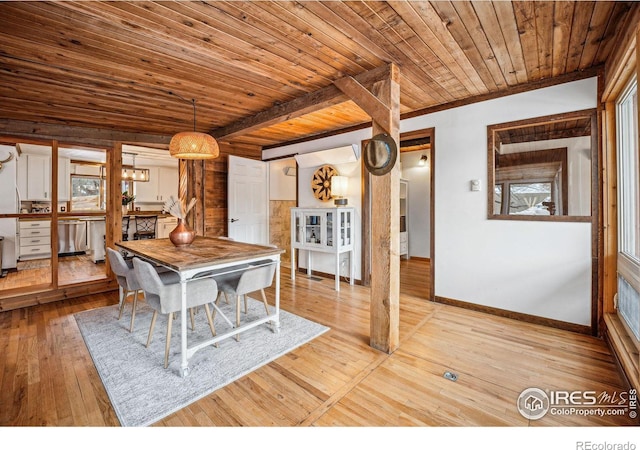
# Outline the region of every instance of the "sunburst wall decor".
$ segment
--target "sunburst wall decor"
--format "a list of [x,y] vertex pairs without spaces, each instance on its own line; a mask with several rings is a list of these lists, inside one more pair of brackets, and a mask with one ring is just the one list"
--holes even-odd
[[328,201],[332,199],[331,192],[331,177],[338,174],[337,170],[333,167],[329,165],[324,165],[316,170],[313,175],[311,182],[311,187],[315,197],[316,198],[322,201]]

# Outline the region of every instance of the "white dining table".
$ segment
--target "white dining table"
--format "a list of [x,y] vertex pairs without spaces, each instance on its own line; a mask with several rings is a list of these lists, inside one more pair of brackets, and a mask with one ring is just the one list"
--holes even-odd
[[205,272],[214,271],[218,274],[222,272],[246,270],[246,265],[260,261],[270,261],[276,265],[275,278],[275,307],[273,313],[236,327],[228,332],[194,344],[190,348],[188,344],[187,329],[187,320],[181,320],[181,376],[186,377],[189,373],[189,359],[199,350],[250,329],[269,322],[274,332],[279,332],[280,328],[279,312],[280,296],[280,255],[285,251],[275,247],[240,242],[226,239],[197,236],[191,245],[184,247],[175,247],[169,239],[149,239],[119,242],[117,246],[138,257],[175,272],[179,275],[181,287],[181,317],[187,317],[187,283],[194,279],[200,279]]

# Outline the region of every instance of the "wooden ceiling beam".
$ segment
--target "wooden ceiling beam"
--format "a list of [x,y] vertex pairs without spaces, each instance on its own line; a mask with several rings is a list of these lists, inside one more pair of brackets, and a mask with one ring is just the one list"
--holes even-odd
[[[212,130],[210,134],[218,140],[227,140],[236,136],[280,123],[347,101],[347,96],[335,85],[331,85],[290,101],[276,106],[252,116],[241,120],[227,126]],[[385,65],[358,75],[352,78],[364,87],[389,77],[390,65]]]
[[132,143],[163,148],[167,147],[172,136],[144,133],[124,132],[115,130],[51,124],[36,122],[6,119],[0,119],[0,134],[18,137],[58,140],[62,142],[72,142],[90,145],[105,146],[111,147],[113,142]]
[[365,87],[352,77],[345,77],[333,82],[337,87],[367,113],[376,122],[382,124],[390,123],[391,117],[391,110],[379,98],[374,95]]

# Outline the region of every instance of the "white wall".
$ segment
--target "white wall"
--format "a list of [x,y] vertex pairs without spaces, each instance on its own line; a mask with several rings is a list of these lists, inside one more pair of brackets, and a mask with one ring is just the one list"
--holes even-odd
[[[487,125],[597,107],[597,81],[596,77],[491,100],[401,121],[401,132],[435,127],[435,256],[435,294],[439,296],[584,325],[591,324],[591,224],[574,222],[503,221],[487,219]],[[371,128],[262,152],[264,158],[358,143],[371,137]],[[482,188],[480,192],[470,192],[469,184],[471,179],[480,179]]]
[[270,182],[269,192],[270,200],[296,200],[296,176],[285,176],[285,169],[288,167],[296,168],[296,162],[294,158],[288,158],[286,159],[271,161],[269,164],[269,184]]
[[401,178],[405,179],[409,182],[408,205],[408,227],[409,253],[410,257],[415,257],[430,258],[430,194],[431,189],[430,184],[431,180],[429,163],[423,166],[418,166],[418,162],[423,154],[427,154],[430,162],[430,155],[428,151],[413,151],[400,153],[400,158],[402,165],[402,173]]

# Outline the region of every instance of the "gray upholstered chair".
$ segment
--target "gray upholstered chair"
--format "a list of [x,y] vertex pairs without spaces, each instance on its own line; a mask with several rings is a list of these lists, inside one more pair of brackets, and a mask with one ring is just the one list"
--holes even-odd
[[[162,314],[168,314],[164,367],[168,368],[168,360],[171,338],[172,324],[174,313],[181,311],[181,286],[179,281],[164,281],[151,264],[138,258],[133,258],[134,271],[139,281],[147,302],[154,310],[146,346],[150,345],[158,312]],[[187,308],[193,308],[204,304],[204,306],[208,322],[213,336],[217,335],[215,329],[208,304],[216,298],[218,290],[216,281],[210,277],[187,282]]]
[[[276,266],[272,260],[263,260],[246,265],[230,268],[232,271],[234,268],[241,269],[236,272],[212,276],[217,282],[219,291],[225,294],[233,295],[236,299],[236,326],[240,327],[240,297],[243,297],[244,303],[244,312],[247,313],[247,294],[259,291],[261,295],[267,316],[269,313],[269,307],[264,289],[270,286],[273,282]],[[239,340],[239,335],[236,335],[236,340]]]
[[111,269],[114,273],[121,290],[118,320],[122,317],[123,310],[127,299],[130,295],[133,295],[132,311],[130,328],[130,332],[134,330],[135,315],[140,287],[133,271],[133,266],[131,260],[125,260],[121,254],[115,250],[107,247],[107,253],[108,259]]
[[[132,313],[131,317],[130,332],[133,332],[138,298],[142,289],[134,272],[132,260],[125,260],[119,252],[111,248],[107,248],[108,260],[112,270],[116,276],[117,281],[122,291],[120,298],[119,314],[118,321],[122,316],[127,297],[133,295]],[[175,273],[167,270],[161,267],[154,267],[154,271],[159,272],[160,277],[167,282],[179,282],[179,276]]]

